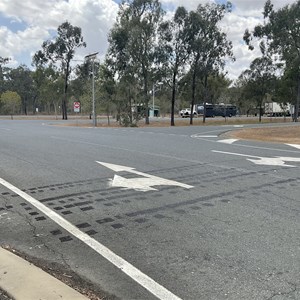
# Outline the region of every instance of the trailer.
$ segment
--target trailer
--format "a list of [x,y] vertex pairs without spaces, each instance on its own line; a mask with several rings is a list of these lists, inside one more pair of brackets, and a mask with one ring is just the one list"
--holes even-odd
[[278,117],[287,116],[291,116],[291,104],[272,102],[268,102],[270,103],[265,103],[264,112],[267,116],[272,117]]

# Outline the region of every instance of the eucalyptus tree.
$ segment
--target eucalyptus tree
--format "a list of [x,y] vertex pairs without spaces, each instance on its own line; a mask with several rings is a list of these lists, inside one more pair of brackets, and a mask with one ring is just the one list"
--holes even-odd
[[32,71],[25,65],[21,65],[16,68],[8,70],[6,76],[6,88],[12,91],[16,92],[20,95],[22,103],[22,111],[26,116],[30,111],[36,110],[33,106],[34,100],[34,96],[36,92],[34,83],[32,77]]
[[281,77],[277,80],[276,88],[274,96],[274,100],[277,102],[287,104],[291,102],[291,99],[296,99],[297,97],[297,79],[298,73],[296,68],[293,68],[287,69],[287,67]]
[[5,88],[5,84],[3,70],[3,66],[9,62],[9,58],[5,58],[0,56],[0,95],[3,91],[4,93]]
[[170,84],[172,89],[171,108],[171,126],[175,126],[174,116],[175,112],[175,108],[176,96],[178,88],[178,83],[182,77],[185,73],[186,68],[186,64],[188,57],[188,34],[187,30],[188,18],[188,14],[187,10],[183,7],[178,7],[172,19],[161,24],[159,30],[159,48],[158,46],[159,61],[161,61],[165,67],[165,74],[166,78],[171,77]]
[[51,66],[46,67],[42,66],[38,66],[32,73],[32,78],[35,86],[35,90],[36,92],[34,96],[34,103],[37,107],[40,106],[40,107],[48,104],[46,100],[44,91],[45,87],[46,86],[48,81],[50,81],[54,80],[54,76],[53,76],[55,73],[54,66],[49,65]]
[[[199,78],[203,81],[204,89],[204,107],[207,100],[207,85],[208,75],[217,74],[224,68],[226,58],[233,58],[232,47],[232,43],[228,41],[225,33],[221,31],[219,23],[224,17],[226,13],[231,11],[231,3],[227,2],[226,4],[219,4],[211,3],[203,5],[201,4],[197,7],[196,11],[191,11],[189,14],[188,27],[188,49],[190,56],[190,62],[192,74],[192,90],[191,109],[190,124],[193,124],[193,109],[195,102],[195,95],[197,79]],[[205,112],[203,115],[203,122],[205,122]]]
[[230,101],[229,99],[230,97],[229,88],[232,83],[232,80],[228,79],[224,73],[219,73],[221,74],[209,75],[207,81],[207,86],[209,97],[209,101],[212,103],[221,103],[234,104],[231,99]]
[[109,124],[110,126],[110,115],[112,111],[112,108],[114,105],[116,97],[116,81],[114,77],[114,73],[112,69],[110,67],[110,63],[107,59],[100,67],[99,89],[100,93],[100,97],[102,100],[102,105],[104,108],[107,115],[108,126]]
[[253,40],[258,39],[263,40],[267,40],[268,42],[270,52],[279,56],[279,59],[285,63],[285,69],[292,69],[297,72],[295,78],[297,89],[297,97],[295,103],[295,115],[294,122],[298,121],[300,98],[300,32],[299,28],[300,20],[300,0],[296,1],[292,4],[285,6],[275,11],[272,2],[269,0],[265,3],[263,15],[264,17],[264,23],[256,26],[252,32],[245,30],[244,39],[249,46],[250,51],[254,49]]
[[20,112],[21,106],[21,98],[19,94],[17,92],[13,91],[6,91],[1,95],[0,100],[1,107],[3,111],[3,113],[8,114],[10,114],[12,119],[13,119],[13,115],[19,112]]
[[36,105],[42,108],[50,114],[50,113],[54,112],[57,117],[57,115],[59,106],[61,102],[61,95],[62,89],[64,82],[64,80],[60,73],[55,66],[50,64],[46,67],[42,66],[38,66],[32,75],[36,88],[37,92],[35,96],[36,100]]
[[2,65],[7,63],[8,61],[9,63],[9,58],[7,58],[0,56],[0,66],[2,66]]
[[265,99],[274,92],[274,84],[276,80],[275,72],[276,68],[271,58],[266,56],[254,59],[252,63],[250,64],[250,68],[244,71],[241,76],[244,80],[244,94],[245,98],[252,100],[256,105],[259,109],[259,119],[260,123],[263,111],[263,104]]
[[66,21],[59,26],[57,30],[57,37],[53,40],[48,40],[42,43],[42,49],[35,53],[33,58],[33,62],[36,66],[51,63],[59,63],[61,70],[64,75],[64,96],[62,100],[62,119],[67,119],[67,99],[68,83],[71,71],[71,62],[75,54],[76,49],[87,46],[83,39],[81,32],[81,28],[76,26],[72,26],[69,22]]
[[145,123],[149,125],[149,115],[150,83],[154,72],[154,68],[156,48],[155,46],[157,42],[156,38],[157,30],[163,16],[163,12],[159,0],[124,0],[120,5],[117,20],[112,29],[109,36],[109,48],[108,55],[115,63],[120,77],[125,76],[129,71],[129,74],[133,72],[141,81],[141,87],[143,91],[145,112]]

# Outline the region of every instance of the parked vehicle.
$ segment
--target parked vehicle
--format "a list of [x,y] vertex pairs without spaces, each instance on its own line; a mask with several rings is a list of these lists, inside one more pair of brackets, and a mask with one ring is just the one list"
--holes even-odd
[[[236,116],[237,114],[237,108],[235,105],[229,104],[214,104],[206,103],[205,107],[206,111],[205,117],[213,117],[218,116],[229,117]],[[204,104],[195,104],[194,106],[193,113],[194,117],[200,116],[204,114]],[[180,115],[182,118],[189,117],[191,113],[191,109],[190,108],[186,108],[180,111]]]
[[268,102],[270,103],[265,103],[264,111],[266,115],[272,117],[291,116],[291,109],[292,109],[290,104],[279,103],[275,102]]
[[[190,108],[186,108],[180,111],[180,115],[182,118],[186,118],[190,117],[191,113],[191,109]],[[194,115],[192,116],[197,117],[197,115],[198,115],[196,111],[194,109],[193,114]]]
[[[214,104],[206,103],[205,108],[205,116],[208,117],[213,117],[217,116],[228,117],[236,116],[237,114],[237,108],[235,105],[229,104],[222,104],[224,103],[218,104]],[[199,105],[198,108],[198,114],[204,114],[204,105]]]

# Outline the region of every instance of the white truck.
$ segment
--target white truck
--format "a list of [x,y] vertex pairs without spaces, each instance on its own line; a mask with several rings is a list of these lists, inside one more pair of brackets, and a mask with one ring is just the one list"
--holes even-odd
[[273,102],[268,102],[270,103],[265,103],[265,114],[270,117],[276,117],[287,116],[291,116],[291,106],[292,105],[288,104]]

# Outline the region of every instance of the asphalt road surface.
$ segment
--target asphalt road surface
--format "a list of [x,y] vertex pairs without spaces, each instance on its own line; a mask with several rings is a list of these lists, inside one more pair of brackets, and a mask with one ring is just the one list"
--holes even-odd
[[218,135],[225,131],[238,129],[232,126],[222,126],[158,128],[86,128],[53,126],[44,121],[17,121],[5,120],[0,122],[0,219],[1,245],[8,245],[32,257],[65,266],[96,285],[110,299],[300,299],[300,149],[289,145],[230,140]]

